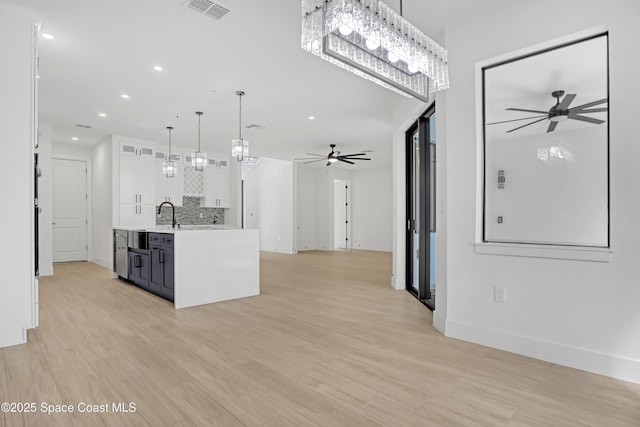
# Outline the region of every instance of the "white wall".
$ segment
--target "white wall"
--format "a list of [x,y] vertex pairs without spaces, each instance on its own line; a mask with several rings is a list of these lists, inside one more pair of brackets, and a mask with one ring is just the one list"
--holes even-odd
[[297,219],[297,247],[299,251],[306,250],[313,250],[317,248],[316,241],[316,216],[317,208],[316,185],[316,175],[317,169],[297,165],[297,189],[296,193]]
[[39,146],[36,151],[39,155],[38,161],[41,172],[41,176],[38,182],[40,215],[39,213],[39,270],[40,276],[54,275],[53,263],[52,259],[53,247],[52,217],[53,211],[53,198],[52,189],[53,177],[52,154],[52,129],[50,125],[43,124],[39,124]]
[[41,18],[13,4],[0,1],[0,54],[2,61],[0,72],[0,144],[5,161],[0,169],[0,181],[2,185],[2,200],[5,207],[1,212],[2,236],[5,243],[0,262],[2,277],[0,281],[0,347],[27,342],[26,329],[35,326],[33,314],[37,313],[36,294],[34,236],[34,194],[33,190],[34,164],[33,152],[36,139],[37,115],[36,103],[37,95],[35,82],[36,30],[34,24]]
[[298,165],[297,217],[298,221],[298,250],[332,250],[336,246],[334,209],[335,199],[334,179],[343,180],[349,183],[351,195],[351,233],[349,245],[352,249],[383,251],[391,251],[393,246],[393,178],[391,166],[355,170],[333,167],[316,168]]
[[392,252],[392,232],[393,228],[392,215],[392,171],[391,166],[357,170],[352,171],[351,189],[352,211],[351,225],[352,229],[352,249],[359,249]]
[[[451,87],[443,96],[443,103],[438,105],[438,129],[446,128],[446,139],[438,139],[440,148],[446,144],[446,154],[439,150],[439,165],[446,161],[447,225],[446,233],[447,265],[446,292],[437,291],[437,314],[441,315],[446,335],[578,368],[640,383],[640,289],[636,264],[640,254],[637,238],[640,234],[640,223],[637,219],[640,203],[635,183],[640,181],[640,146],[637,142],[637,101],[640,97],[640,85],[636,76],[640,61],[637,51],[637,41],[640,37],[640,3],[634,0],[599,2],[538,0],[534,2],[505,2],[498,8],[446,29],[446,46],[449,50]],[[479,192],[481,176],[479,166],[480,152],[476,137],[475,84],[475,63],[490,58],[605,24],[610,32],[610,164],[611,262],[597,262],[479,254],[473,250],[477,239]],[[506,304],[493,303],[493,286],[505,287]],[[549,10],[564,19],[549,19]],[[402,218],[398,211],[397,230]]]
[[92,187],[93,197],[92,201],[93,221],[92,227],[93,231],[93,248],[91,261],[110,269],[113,267],[113,237],[112,233],[113,215],[112,199],[113,188],[112,161],[113,151],[110,137],[94,147],[92,154]]
[[260,164],[252,170],[243,170],[245,198],[245,228],[260,228],[260,249],[264,251],[288,253],[297,253],[297,242],[294,238],[294,167],[292,162],[265,158],[261,158]]

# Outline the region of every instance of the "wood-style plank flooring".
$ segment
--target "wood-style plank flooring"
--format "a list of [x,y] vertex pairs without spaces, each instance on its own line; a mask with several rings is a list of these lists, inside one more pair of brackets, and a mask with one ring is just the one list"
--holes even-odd
[[[174,311],[172,304],[111,277],[110,271],[91,263],[55,264],[55,276],[40,278],[41,327],[29,332],[29,344],[0,349],[0,401],[75,405],[76,412],[47,415],[40,412],[24,414],[0,414],[0,426],[454,426],[640,426],[640,386],[448,338],[433,330],[431,312],[406,292],[390,289],[391,258],[387,252],[306,252],[296,255],[262,253],[261,296]],[[77,413],[79,403],[109,406],[109,413]],[[135,412],[113,413],[111,404],[134,402]]]

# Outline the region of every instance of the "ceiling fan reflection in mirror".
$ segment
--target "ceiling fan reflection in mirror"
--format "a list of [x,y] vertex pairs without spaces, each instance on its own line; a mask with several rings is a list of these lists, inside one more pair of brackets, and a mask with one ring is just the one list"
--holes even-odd
[[[608,111],[608,107],[592,108],[598,105],[608,102],[608,98],[598,100],[570,108],[570,106],[577,94],[567,94],[561,89],[550,94],[556,99],[556,103],[547,111],[529,109],[513,108],[507,108],[506,110],[513,111],[535,113],[539,113],[540,115],[510,120],[487,123],[487,125],[491,125],[526,120],[534,120],[526,124],[506,131],[507,134],[542,121],[549,120],[547,132],[553,132],[556,128],[559,122],[569,119],[581,121],[596,124],[602,124],[606,121],[583,115],[586,114],[604,112]],[[564,95],[564,99],[560,100]]]
[[356,164],[352,161],[357,160],[371,160],[370,158],[360,157],[361,156],[366,156],[366,153],[358,153],[341,155],[339,151],[335,151],[336,144],[330,144],[331,152],[327,155],[323,155],[311,153],[304,153],[310,156],[314,156],[315,157],[301,158],[296,158],[293,160],[300,161],[305,161],[304,164],[312,163],[322,161],[327,161],[326,166],[330,166],[331,164],[339,161],[350,164]]

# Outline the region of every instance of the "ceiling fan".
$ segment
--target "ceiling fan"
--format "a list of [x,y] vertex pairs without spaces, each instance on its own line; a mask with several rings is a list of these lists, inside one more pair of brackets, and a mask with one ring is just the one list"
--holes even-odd
[[297,161],[306,160],[305,164],[328,160],[326,166],[330,166],[333,162],[334,163],[338,161],[343,162],[350,164],[355,164],[352,160],[372,160],[369,158],[359,157],[364,155],[365,157],[366,153],[358,153],[342,155],[341,156],[340,151],[333,151],[337,144],[330,144],[331,152],[327,155],[323,155],[311,153],[305,153],[305,154],[316,157],[304,158],[299,158],[293,159]]
[[[488,123],[486,125],[491,125],[516,121],[536,119],[526,124],[506,131],[506,134],[545,120],[550,120],[547,132],[553,132],[556,128],[559,122],[570,119],[596,124],[603,124],[605,121],[586,116],[584,114],[609,111],[607,107],[595,108],[590,108],[599,105],[608,102],[608,98],[602,99],[577,106],[568,108],[576,96],[576,94],[567,94],[561,89],[550,94],[556,99],[556,103],[547,111],[516,108],[508,108],[505,110],[535,113],[542,114],[541,115],[517,119]],[[564,99],[560,100],[564,95]]]

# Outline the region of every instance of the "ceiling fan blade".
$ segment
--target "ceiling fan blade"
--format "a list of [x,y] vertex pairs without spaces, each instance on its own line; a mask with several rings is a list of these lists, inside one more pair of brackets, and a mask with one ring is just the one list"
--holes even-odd
[[534,110],[528,109],[512,108],[508,108],[505,110],[516,111],[529,112],[533,113],[544,114],[548,114],[548,111]]
[[558,109],[562,109],[563,110],[568,109],[569,106],[576,96],[575,94],[567,94],[563,99],[558,106],[556,110]]
[[548,119],[545,117],[534,121],[510,130],[506,131],[506,133],[509,133],[520,129],[531,125]]
[[354,154],[350,154],[340,155],[340,157],[346,157],[359,156],[363,156],[368,154],[364,153],[356,153]]
[[317,156],[326,158],[326,155],[322,155],[313,153],[304,153],[307,155]]
[[297,161],[300,160],[324,160],[324,158],[320,159],[316,158],[294,158],[293,160]]
[[568,118],[571,119],[587,122],[595,124],[601,124],[605,122],[605,121],[589,117],[585,117],[574,114],[569,114]]
[[551,121],[550,121],[548,129],[547,128],[547,133],[552,132],[554,131],[558,123],[559,122]]
[[354,162],[347,160],[346,160],[343,158],[338,158],[338,162],[339,161],[351,164],[355,164]]
[[577,110],[575,108],[571,109],[570,108],[570,113],[575,114],[595,113],[598,112],[607,112],[608,108],[606,107],[602,108],[583,109]]
[[533,116],[524,118],[508,120],[495,122],[490,123],[486,123],[486,125],[491,125],[505,123],[517,121],[527,120],[537,118],[543,117],[547,117],[548,115],[549,114],[545,114],[544,116],[539,115],[537,116]]
[[318,159],[309,161],[302,163],[305,164],[312,163],[320,161],[324,161],[326,159],[322,158],[324,159]]
[[588,103],[582,105],[576,106],[571,109],[572,111],[581,110],[604,103],[608,101],[608,97],[603,99],[599,100]]

